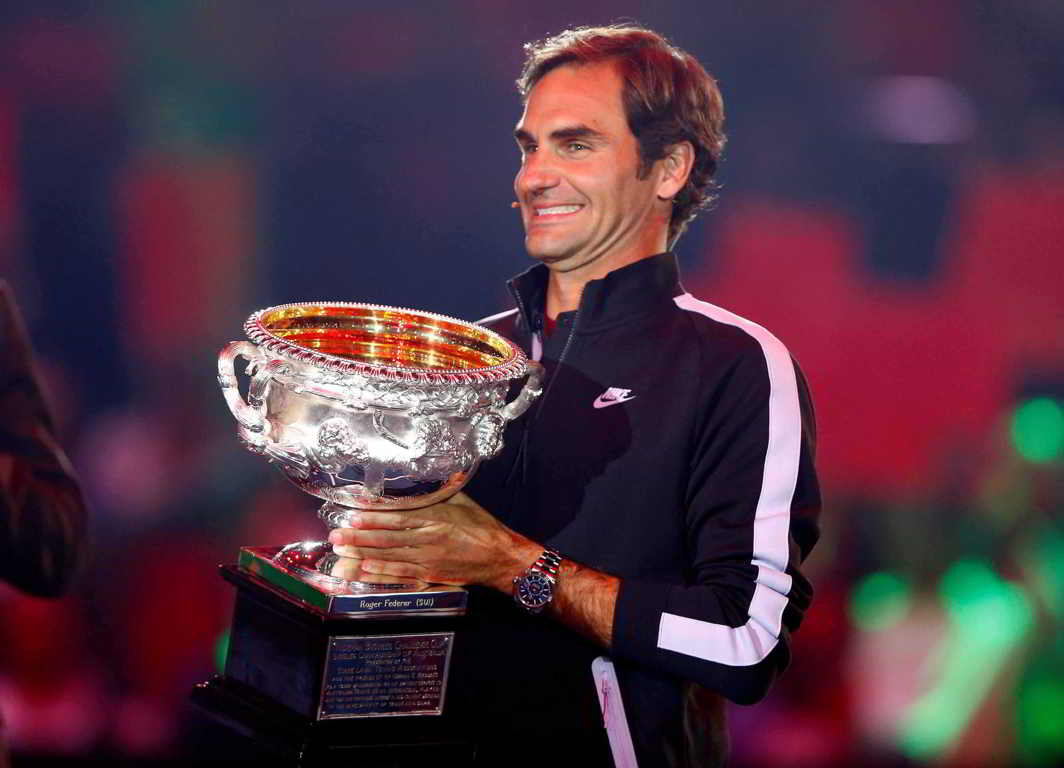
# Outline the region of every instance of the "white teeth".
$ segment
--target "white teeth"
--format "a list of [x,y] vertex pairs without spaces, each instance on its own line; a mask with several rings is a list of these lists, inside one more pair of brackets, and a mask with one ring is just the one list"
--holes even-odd
[[561,206],[558,206],[536,209],[536,216],[573,213],[581,209],[582,206],[578,205],[565,205]]

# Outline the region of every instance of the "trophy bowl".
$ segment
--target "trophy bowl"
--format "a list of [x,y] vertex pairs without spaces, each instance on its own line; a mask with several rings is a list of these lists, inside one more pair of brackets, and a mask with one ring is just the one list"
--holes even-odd
[[[342,302],[307,302],[281,305],[256,311],[243,325],[248,340],[228,343],[218,355],[218,380],[244,446],[276,464],[296,486],[324,501],[319,516],[331,528],[345,525],[353,509],[403,510],[430,505],[458,493],[483,461],[500,452],[505,424],[521,415],[539,393],[544,370],[507,339],[479,325],[429,312],[369,304]],[[294,567],[305,569],[329,547],[299,544],[284,548]],[[235,372],[236,358],[245,358],[249,380],[246,399],[240,393]],[[513,401],[506,402],[512,383],[527,376],[527,381]],[[328,564],[316,562],[317,571],[329,574]]]

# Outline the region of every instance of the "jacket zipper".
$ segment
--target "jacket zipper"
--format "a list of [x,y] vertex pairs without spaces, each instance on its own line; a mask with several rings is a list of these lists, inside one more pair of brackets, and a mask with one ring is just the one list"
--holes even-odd
[[553,375],[548,383],[546,388],[541,396],[534,413],[532,414],[533,418],[538,418],[538,415],[553,387],[562,365],[566,359],[576,331],[580,316],[580,308],[578,307],[573,317],[573,321],[565,344],[555,366]]

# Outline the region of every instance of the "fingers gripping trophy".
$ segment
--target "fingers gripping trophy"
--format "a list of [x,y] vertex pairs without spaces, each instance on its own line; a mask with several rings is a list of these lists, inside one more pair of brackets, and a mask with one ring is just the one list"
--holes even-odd
[[[245,447],[275,463],[297,487],[323,500],[318,516],[330,529],[346,525],[353,509],[404,510],[435,504],[459,492],[481,463],[500,452],[505,424],[521,415],[539,394],[544,369],[508,340],[480,326],[433,313],[367,304],[336,302],[311,302],[282,305],[254,312],[243,325],[249,341],[235,341],[223,347],[218,360],[218,380]],[[344,581],[353,571],[350,561],[324,541],[286,545],[275,557],[286,567],[325,580]],[[245,357],[250,380],[246,401],[238,391],[234,362]],[[512,382],[527,377],[527,381],[513,402],[505,402]]]

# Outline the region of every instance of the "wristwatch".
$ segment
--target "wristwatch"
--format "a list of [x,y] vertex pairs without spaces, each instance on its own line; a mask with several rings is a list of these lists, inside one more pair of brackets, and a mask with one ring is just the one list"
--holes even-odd
[[531,614],[538,614],[552,601],[562,558],[558,552],[547,548],[531,566],[513,580],[513,599]]

